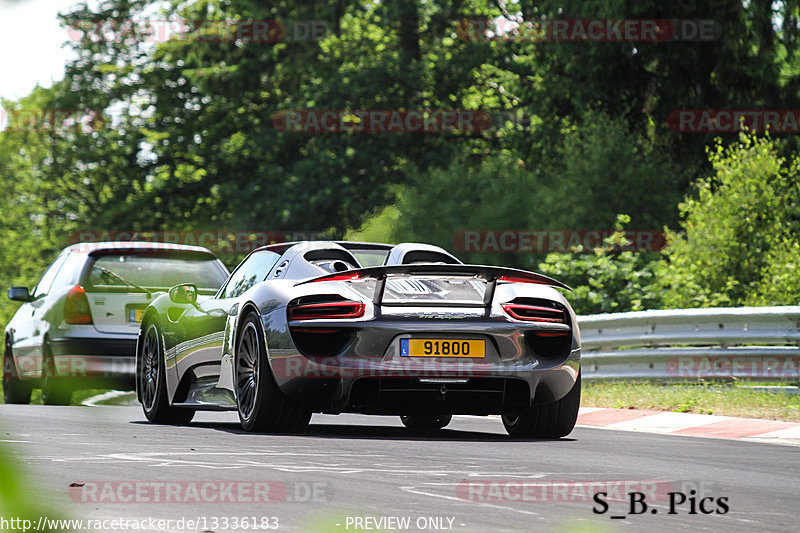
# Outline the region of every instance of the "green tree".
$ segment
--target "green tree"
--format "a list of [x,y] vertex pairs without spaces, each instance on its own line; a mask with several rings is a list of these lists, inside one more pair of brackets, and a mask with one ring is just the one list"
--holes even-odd
[[547,169],[549,189],[543,192],[553,195],[549,202],[553,209],[548,214],[549,227],[564,229],[593,229],[608,230],[615,226],[617,214],[624,213],[630,217],[630,227],[634,229],[658,229],[665,225],[674,226],[678,220],[676,205],[680,199],[686,174],[690,172],[672,163],[668,157],[644,137],[630,132],[624,121],[601,112],[588,111],[577,124],[567,127],[562,135],[563,142],[554,151],[557,155],[556,161]]
[[[416,241],[427,242],[453,250],[456,232],[468,230],[528,229],[538,210],[548,212],[547,195],[542,195],[537,185],[537,168],[527,168],[524,162],[507,152],[496,154],[485,152],[465,153],[446,169],[436,168],[411,171],[411,184],[398,193],[398,217],[391,234],[393,241]],[[502,256],[491,251],[462,253],[455,252],[463,261],[474,263],[532,265],[533,257],[520,254]]]
[[[127,191],[123,210],[109,215],[103,223],[159,227],[197,228],[209,225],[237,229],[330,229],[339,236],[349,227],[357,227],[369,212],[392,201],[391,186],[405,181],[407,165],[446,167],[458,144],[471,141],[468,135],[451,137],[411,133],[374,135],[359,133],[317,134],[280,131],[274,120],[281,111],[306,110],[409,109],[459,109],[476,102],[471,72],[491,51],[472,50],[467,56],[455,53],[467,44],[452,39],[444,29],[465,9],[459,2],[423,5],[409,0],[382,2],[279,2],[267,5],[245,0],[169,3],[159,18],[178,18],[198,27],[181,37],[147,47],[138,39],[97,40],[89,30],[77,46],[80,58],[68,67],[69,91],[63,94],[64,105],[123,109],[114,126],[126,148],[113,160],[90,144],[71,157],[102,169],[121,182],[112,189]],[[236,29],[229,21],[277,20],[286,22],[318,20],[329,27],[321,39],[266,42],[215,38],[220,28]],[[64,21],[85,28],[97,21],[114,21],[122,29],[128,20],[144,18],[150,1],[106,0],[96,10],[85,6],[66,16]],[[218,25],[201,25],[199,21],[214,21]]]
[[687,198],[680,206],[683,218],[681,233],[670,233],[665,253],[667,260],[659,275],[664,291],[664,302],[669,307],[695,307],[796,304],[798,297],[798,275],[800,271],[796,253],[800,244],[800,163],[797,158],[785,159],[779,155],[777,143],[773,140],[743,135],[738,143],[725,148],[720,144],[709,150],[709,160],[713,167],[714,175],[697,182],[695,194]]
[[[506,45],[510,56],[505,68],[516,75],[516,82],[506,87],[543,118],[551,135],[557,134],[559,122],[567,116],[577,121],[589,109],[601,109],[613,117],[624,119],[631,132],[646,135],[657,149],[669,153],[675,162],[688,169],[705,164],[704,147],[711,143],[713,134],[677,134],[668,129],[667,118],[672,111],[684,109],[796,109],[800,102],[800,68],[797,45],[800,34],[797,3],[789,0],[745,2],[738,0],[664,2],[657,0],[586,2],[582,0],[522,0],[517,4],[506,4],[513,19],[525,23],[543,19],[579,19],[596,18],[615,19],[714,20],[717,30],[711,39],[646,42],[523,42]],[[726,142],[736,141],[734,135],[726,135]],[[691,176],[685,174],[683,186],[689,183]]]
[[[65,246],[68,233],[76,228],[77,214],[70,199],[73,180],[60,178],[51,174],[54,150],[59,135],[50,128],[41,127],[43,122],[36,126],[11,120],[11,127],[0,133],[0,190],[4,191],[0,199],[0,256],[0,283],[3,293],[0,297],[0,324],[6,324],[19,305],[5,298],[5,290],[10,286],[33,286],[58,251]],[[13,114],[14,110],[36,110],[51,109],[51,96],[49,91],[38,88],[19,102],[3,101],[3,108]]]
[[567,297],[577,314],[589,314],[636,311],[659,308],[661,297],[655,282],[655,275],[660,257],[659,253],[629,251],[624,249],[631,244],[624,236],[624,226],[630,222],[630,216],[619,215],[615,226],[616,232],[604,241],[604,246],[589,250],[574,250],[587,253],[550,253],[538,267],[538,271],[554,277],[570,286],[573,290]]
[[[420,170],[411,173],[410,185],[401,189],[398,205],[399,215],[392,237],[396,240],[418,240],[451,247],[456,232],[467,230],[612,230],[618,213],[630,213],[629,227],[639,230],[651,230],[678,223],[675,205],[680,197],[679,170],[662,154],[657,153],[645,139],[629,133],[622,119],[613,119],[602,113],[590,112],[583,122],[583,127],[571,126],[559,137],[563,142],[549,150],[557,156],[542,161],[530,154],[524,159],[509,149],[496,153],[488,149],[465,151],[449,168]],[[463,254],[469,261],[505,264],[533,268],[545,257],[547,250],[529,254],[501,254],[488,252]]]
[[[64,18],[66,22],[88,30],[77,44],[78,59],[70,65],[59,99],[63,107],[122,110],[110,130],[57,153],[52,172],[88,175],[91,187],[78,188],[75,195],[94,203],[97,196],[119,208],[104,211],[98,223],[130,229],[199,229],[210,226],[237,229],[331,229],[335,235],[360,226],[365,217],[391,202],[412,174],[461,167],[465,153],[508,155],[539,171],[534,184],[557,200],[543,222],[550,228],[577,198],[577,206],[609,206],[606,210],[574,209],[566,227],[611,225],[616,212],[629,212],[633,224],[675,224],[675,204],[703,163],[704,135],[679,135],[668,130],[665,119],[673,109],[790,105],[797,100],[796,10],[788,3],[721,1],[711,6],[698,0],[667,6],[653,0],[587,4],[583,2],[420,2],[416,0],[279,2],[266,5],[249,0],[168,2],[154,18],[217,22],[218,26],[200,25],[181,37],[154,44],[122,30],[129,21],[147,18],[156,4],[146,0],[105,0],[92,10],[85,4]],[[542,18],[597,17],[714,19],[723,31],[710,42],[610,42],[606,43],[478,42],[465,37],[462,20],[477,17],[507,17],[523,24]],[[530,127],[464,135],[412,134],[314,134],[279,131],[272,122],[278,112],[302,109],[421,109],[515,109],[531,118]],[[319,39],[266,42],[214,38],[231,20],[322,20],[330,29]],[[99,39],[90,25],[115,22],[119,39]],[[661,194],[659,203],[647,198],[656,177]],[[598,116],[613,117],[607,131],[597,129]],[[668,176],[659,171],[670,158],[676,168]],[[619,142],[627,135],[635,148],[626,151]],[[640,162],[652,158],[655,173]],[[631,154],[636,164],[624,165]],[[606,159],[581,157],[600,154]]]

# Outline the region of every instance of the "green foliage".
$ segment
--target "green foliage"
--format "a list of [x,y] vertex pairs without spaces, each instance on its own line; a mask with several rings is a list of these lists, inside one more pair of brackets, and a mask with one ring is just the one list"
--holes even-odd
[[581,315],[614,312],[634,311],[658,308],[660,303],[660,296],[654,288],[654,273],[660,254],[628,251],[614,251],[622,249],[631,243],[624,237],[624,225],[630,222],[630,217],[620,214],[615,228],[617,231],[605,240],[605,246],[596,248],[589,253],[550,253],[537,269],[543,273],[554,277],[570,285],[573,289],[568,298],[576,313]]
[[[468,154],[461,157],[446,169],[435,168],[425,171],[415,170],[410,177],[411,185],[401,191],[398,197],[399,218],[393,229],[392,239],[396,241],[415,241],[428,242],[451,250],[456,232],[466,230],[528,228],[538,209],[547,211],[547,196],[540,194],[540,184],[536,170],[526,168],[525,163],[507,152],[497,154],[489,153]],[[485,252],[458,253],[465,262],[475,263],[530,264],[532,257],[517,255],[498,257],[497,253]]]
[[[0,297],[0,323],[6,324],[20,304],[6,300],[4,292],[10,286],[33,286],[46,267],[55,257],[57,251],[63,247],[66,234],[74,227],[76,215],[70,202],[72,188],[76,180],[70,176],[54,176],[50,174],[53,162],[54,146],[52,134],[46,132],[28,131],[7,131],[0,133],[0,189],[3,193],[0,197],[0,249],[4,251],[0,256],[0,287],[4,293]],[[48,91],[38,89],[18,103],[3,101],[4,109],[48,109],[52,97]]]
[[800,244],[800,163],[795,157],[788,160],[779,156],[775,141],[742,135],[739,143],[726,148],[719,144],[709,151],[709,158],[714,170],[713,176],[698,181],[695,194],[680,204],[683,219],[681,233],[669,233],[666,251],[667,262],[658,277],[664,288],[664,302],[669,307],[695,307],[797,304],[800,268],[796,255]]
[[765,261],[766,265],[762,269],[760,278],[754,290],[747,300],[747,305],[798,305],[800,301],[800,242],[795,231],[795,239],[788,238],[779,243],[766,254]]
[[[583,0],[522,0],[509,11],[522,13],[524,20],[581,18],[713,20],[718,26],[718,34],[710,40],[700,41],[575,43],[571,42],[526,42],[508,46],[514,51],[507,68],[518,75],[516,83],[508,88],[542,117],[556,132],[558,123],[565,118],[577,119],[587,111],[599,107],[611,116],[623,119],[631,132],[647,135],[658,151],[668,153],[677,164],[690,169],[706,163],[702,149],[712,141],[713,134],[678,135],[668,129],[667,118],[672,111],[684,109],[796,109],[800,102],[800,74],[797,43],[800,32],[796,2],[744,2],[737,0],[663,2],[659,0],[611,0],[600,2],[587,2]],[[682,175],[682,187],[688,185],[691,175]],[[735,141],[735,134],[729,134],[726,141]],[[790,140],[790,146],[797,147],[796,140]]]
[[[389,203],[412,174],[459,167],[465,153],[498,155],[507,152],[536,174],[536,186],[556,200],[536,207],[541,227],[593,227],[612,223],[616,212],[629,212],[633,224],[675,224],[674,205],[700,163],[704,136],[676,136],[666,128],[666,115],[675,109],[717,107],[744,102],[766,106],[788,101],[798,83],[797,69],[781,67],[794,60],[792,24],[779,31],[764,22],[764,6],[729,3],[725,9],[697,1],[667,6],[650,0],[634,3],[521,2],[517,8],[523,20],[570,16],[692,18],[712,18],[729,31],[710,43],[606,43],[472,42],[457,31],[462,18],[509,16],[497,2],[420,2],[409,0],[382,2],[280,2],[264,5],[247,0],[164,3],[159,18],[179,17],[185,20],[321,20],[330,28],[320,40],[270,43],[208,39],[202,30],[152,46],[133,39],[83,39],[75,46],[79,58],[68,66],[68,84],[57,90],[58,104],[65,108],[115,109],[123,112],[106,131],[78,139],[74,149],[58,151],[52,170],[62,175],[78,170],[92,186],[75,188],[76,197],[117,207],[88,214],[80,222],[118,229],[332,229],[335,235],[360,226],[366,216]],[[278,131],[272,121],[277,112],[301,109],[515,109],[531,118],[532,128],[459,136],[404,134],[310,134]],[[92,9],[84,5],[65,17],[65,21],[125,21],[144,18],[153,1],[105,0]],[[788,21],[795,13],[786,6],[777,8]],[[655,188],[662,192],[657,202],[647,192]],[[670,159],[680,167],[664,172]],[[571,212],[570,220],[557,220],[564,212]]]
[[557,159],[546,171],[548,175],[548,187],[539,193],[550,195],[549,208],[537,222],[551,228],[566,229],[590,229],[607,230],[613,227],[618,213],[627,213],[634,229],[655,229],[678,222],[675,206],[680,199],[684,179],[680,173],[691,173],[693,169],[682,169],[672,164],[667,156],[641,135],[630,133],[624,121],[604,113],[589,111],[579,121],[565,129],[562,143],[555,151]]
[[[655,229],[678,222],[675,206],[680,197],[676,168],[641,137],[628,133],[623,122],[598,112],[588,112],[580,124],[565,127],[560,144],[550,149],[550,158],[531,153],[524,157],[510,150],[465,152],[446,168],[432,168],[411,172],[410,185],[400,191],[398,206],[400,216],[393,235],[394,240],[420,240],[451,248],[456,231],[519,229],[548,230],[611,230],[619,213],[631,213],[629,223],[636,229]],[[533,268],[545,254],[502,254],[482,252],[463,254],[469,262],[487,262]]]
[[[113,130],[125,132],[126,156],[113,160],[93,144],[106,145],[103,135],[92,138],[76,158],[101,168],[120,183],[111,191],[124,191],[128,197],[115,199],[125,207],[100,219],[105,226],[132,226],[137,229],[201,229],[332,230],[336,236],[360,224],[365,215],[390,202],[392,185],[404,182],[409,161],[423,168],[432,163],[445,166],[459,143],[469,140],[467,136],[448,138],[439,135],[287,132],[276,127],[275,117],[292,110],[417,109],[456,109],[465,107],[463,102],[474,82],[469,72],[483,62],[491,51],[469,50],[464,58],[465,43],[453,42],[444,28],[459,15],[460,3],[417,6],[417,2],[278,2],[267,5],[245,0],[211,1],[168,3],[164,17],[175,16],[187,21],[282,20],[321,21],[329,28],[320,40],[290,40],[275,43],[210,39],[198,30],[149,48],[138,43],[82,40],[77,48],[81,58],[69,66],[70,91],[62,94],[62,102],[72,107],[117,105],[123,112]],[[68,16],[67,20],[111,19],[121,22],[142,17],[149,2],[107,0],[94,10],[84,7]]]
[[359,230],[350,230],[345,235],[346,240],[366,242],[382,242],[391,243],[393,228],[399,217],[399,211],[394,205],[390,205],[381,210],[372,217],[366,220]]
[[[45,506],[41,501],[41,492],[33,486],[21,459],[7,448],[7,444],[3,443],[0,446],[0,516],[6,519],[11,527],[3,531],[29,531],[39,523],[39,517],[43,516],[55,521],[62,518],[61,513]],[[67,530],[61,529],[50,529],[53,533]],[[9,521],[13,518],[17,519],[13,523]]]
[[[797,109],[800,105],[797,9],[793,2],[688,1],[668,4],[654,0],[594,2],[551,0],[528,2],[388,0],[384,2],[313,0],[304,2],[104,0],[76,5],[63,23],[81,28],[124,28],[132,20],[234,21],[239,20],[318,20],[328,27],[320,39],[266,42],[209,38],[207,27],[157,44],[122,33],[109,40],[89,33],[73,45],[77,58],[68,65],[65,81],[9,106],[104,111],[107,120],[95,132],[0,132],[0,183],[7,194],[0,201],[0,283],[30,285],[74,230],[322,230],[337,238],[365,224],[361,238],[430,241],[451,249],[456,231],[487,229],[608,230],[624,212],[632,229],[677,228],[677,205],[693,180],[713,167],[716,177],[701,181],[698,195],[716,202],[706,218],[692,218],[704,200],[686,203],[685,237],[673,236],[669,265],[656,267],[652,256],[594,253],[584,256],[466,253],[466,261],[547,269],[575,285],[579,309],[626,310],[656,304],[663,288],[667,306],[789,302],[800,287],[794,207],[797,195],[785,181],[795,176],[793,163],[775,162],[798,146],[794,137],[772,145],[771,156],[752,154],[737,162],[705,157],[709,134],[679,134],[668,129],[667,116],[677,109]],[[593,43],[514,41],[477,42],[464,37],[462,19],[502,17],[524,22],[544,18],[714,19],[724,31],[708,42],[615,42]],[[495,124],[487,131],[448,135],[430,134],[303,133],[282,131],[273,119],[285,110],[465,109],[514,112],[528,120],[523,124]],[[725,189],[726,174],[778,175],[776,164],[787,173],[762,191],[763,183]],[[733,221],[736,201],[749,206],[743,222]],[[648,288],[658,269],[664,268],[666,284]],[[7,320],[15,306],[0,302],[0,320]]]

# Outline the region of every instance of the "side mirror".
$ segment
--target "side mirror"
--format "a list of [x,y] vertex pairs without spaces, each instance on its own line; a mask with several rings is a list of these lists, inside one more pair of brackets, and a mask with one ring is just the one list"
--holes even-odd
[[193,284],[182,284],[172,287],[169,291],[170,300],[174,303],[179,304],[195,304],[197,300],[197,287]]
[[32,301],[33,299],[30,295],[27,287],[12,287],[8,289],[8,298],[13,301],[28,302]]

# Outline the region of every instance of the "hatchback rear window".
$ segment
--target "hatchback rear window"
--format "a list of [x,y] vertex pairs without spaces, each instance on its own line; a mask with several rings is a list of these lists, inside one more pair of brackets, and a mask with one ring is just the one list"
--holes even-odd
[[115,292],[137,292],[136,285],[149,289],[166,289],[182,283],[191,283],[202,289],[214,292],[227,280],[228,272],[212,257],[198,254],[174,256],[159,254],[116,254],[97,257],[84,277],[86,288],[98,292],[106,291]]

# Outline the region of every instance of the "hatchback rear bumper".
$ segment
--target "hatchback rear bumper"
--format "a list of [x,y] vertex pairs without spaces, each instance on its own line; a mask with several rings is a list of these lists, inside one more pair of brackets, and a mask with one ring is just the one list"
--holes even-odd
[[76,380],[76,385],[86,387],[85,381],[98,382],[105,382],[116,387],[133,388],[135,375],[135,359],[136,337],[126,338],[119,338],[67,338],[52,340],[50,344],[55,368],[55,373],[59,378]]

